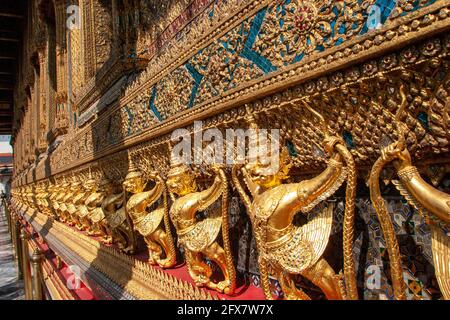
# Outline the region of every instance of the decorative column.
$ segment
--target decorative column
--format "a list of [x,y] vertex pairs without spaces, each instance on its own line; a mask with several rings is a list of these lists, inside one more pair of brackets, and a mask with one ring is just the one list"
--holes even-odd
[[30,266],[29,255],[28,244],[29,236],[23,228],[20,236],[22,248],[22,256],[23,276],[24,280],[25,296],[25,300],[32,300],[32,283]]
[[70,0],[70,4],[79,7],[77,21],[79,25],[74,25],[70,28],[67,29],[67,37],[68,59],[70,62],[68,65],[68,92],[69,108],[70,130],[76,126],[76,122],[72,115],[77,113],[76,107],[74,103],[77,97],[77,93],[84,84],[84,54],[82,36],[83,25],[82,16],[82,0]]
[[43,255],[39,249],[36,249],[33,254],[31,258],[31,262],[33,270],[33,300],[44,300],[45,295],[44,293],[43,282],[42,265]]
[[111,14],[112,9],[114,8],[112,2],[101,2],[98,0],[84,0],[80,2],[80,10],[82,17],[82,32],[83,36],[82,38],[84,53],[84,70],[85,74],[84,83],[88,82],[111,56],[111,40],[113,36],[113,24]]
[[24,133],[23,126],[24,120],[22,117],[21,124],[21,125],[19,129],[19,135],[18,152],[19,166],[19,170],[22,170],[23,168],[24,162],[23,164],[24,148]]
[[20,156],[21,162],[21,168],[22,170],[25,169],[26,165],[25,161],[26,151],[26,146],[27,148],[26,141],[27,143],[26,136],[26,118],[25,116],[26,114],[24,110],[23,114],[23,118],[21,130],[21,152]]
[[83,62],[84,66],[84,83],[90,80],[90,78],[94,76],[95,68],[94,70],[96,54],[95,56],[94,35],[94,19],[92,9],[92,0],[81,0],[80,3],[80,10],[82,25]]
[[56,267],[58,270],[62,268],[63,264],[62,265],[62,261],[60,257],[61,256],[56,256]]
[[47,79],[47,73],[45,72],[46,68],[47,61],[47,57],[45,54],[45,48],[38,51],[39,69],[40,69],[39,78],[39,107],[38,105],[39,111],[38,126],[37,130],[38,134],[37,147],[39,153],[43,153],[47,148],[47,142],[46,135],[48,130],[46,124],[47,122],[46,117],[47,113],[46,102],[45,86]]
[[67,133],[68,123],[67,88],[68,81],[67,74],[67,60],[66,25],[66,0],[55,0],[56,35],[56,61],[57,83],[56,106],[55,129],[55,136],[61,135]]
[[46,44],[45,65],[44,69],[45,77],[44,75],[45,83],[45,98],[47,111],[46,114],[46,128],[48,133],[50,133],[55,124],[56,108],[56,103],[55,98],[57,87],[56,72],[55,53],[56,47],[55,30],[55,26],[51,23],[47,24],[48,35]]
[[32,152],[34,149],[32,145],[32,129],[31,114],[32,102],[30,97],[27,97],[26,100],[27,107],[25,113],[25,123],[24,130],[25,128],[26,137],[25,156],[25,160],[27,164],[31,164],[32,163],[34,159],[34,155]]
[[[34,86],[30,86],[30,94],[28,98],[28,137],[29,141],[28,142],[28,163],[32,164],[35,160],[35,144],[36,140],[34,139],[35,137],[35,124],[34,126],[35,120],[35,90]],[[34,69],[33,72],[34,74]]]
[[120,28],[119,17],[120,13],[118,9],[118,0],[112,0],[111,3],[111,17],[113,40],[113,54],[118,57],[122,53],[120,52],[121,48],[120,41],[121,43],[120,37],[122,36],[120,32]]
[[39,111],[40,85],[39,72],[38,68],[37,61],[34,61],[35,64],[33,69],[34,73],[34,82],[32,90],[32,120],[31,118],[32,126],[33,153],[38,155],[38,151],[39,129],[38,131],[39,125]]
[[21,225],[19,221],[15,220],[14,225],[13,223],[14,229],[14,239],[13,241],[15,249],[14,252],[18,267],[19,273],[18,271],[19,277],[19,279],[23,279],[23,262],[22,258],[23,258],[22,248],[20,235],[21,233]]

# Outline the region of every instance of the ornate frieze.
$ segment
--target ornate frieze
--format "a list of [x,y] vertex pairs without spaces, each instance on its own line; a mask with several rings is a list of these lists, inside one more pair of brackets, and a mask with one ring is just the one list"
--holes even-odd
[[[401,78],[401,70],[412,70],[411,76],[405,80],[410,82],[411,103],[408,109],[407,123],[411,129],[409,140],[417,157],[424,158],[430,150],[436,154],[448,153],[448,141],[445,103],[448,93],[446,88],[448,69],[448,64],[445,59],[447,55],[448,37],[440,37],[409,47],[395,54],[390,54],[354,67],[339,71],[262,99],[249,103],[256,112],[267,112],[263,121],[282,128],[282,133],[287,139],[292,141],[297,150],[309,151],[298,153],[298,165],[313,169],[320,165],[319,157],[313,154],[313,147],[308,141],[320,137],[308,124],[311,120],[305,114],[298,101],[305,99],[313,99],[315,107],[324,111],[330,119],[333,130],[345,138],[359,165],[369,165],[377,155],[379,144],[383,135],[391,135],[391,121],[395,103],[392,97],[398,87],[397,83]],[[53,162],[65,167],[70,164],[71,159],[79,159],[90,154],[102,155],[102,151],[117,143],[121,144],[135,133],[148,135],[158,132],[158,128],[152,129],[154,125],[167,126],[167,122],[160,124],[159,119],[151,110],[152,102],[143,92],[136,102],[110,114],[106,120],[80,134],[81,139],[69,142],[54,154]],[[209,126],[229,125],[243,116],[238,109],[231,109],[218,116],[209,118],[204,125]],[[289,110],[292,117],[288,119],[275,110]],[[426,92],[416,89],[423,84],[427,87]],[[149,144],[160,144],[158,139]],[[183,114],[183,118],[192,117],[188,114]],[[311,138],[304,140],[305,135]],[[91,147],[86,148],[80,143]],[[65,158],[60,158],[63,153]]]
[[[188,63],[174,70],[174,77],[164,77],[152,87],[148,87],[141,79],[149,78],[149,70],[157,67],[151,62],[148,70],[143,72],[135,83],[140,83],[139,92],[133,83],[128,86],[124,97],[118,105],[109,107],[110,111],[106,112],[98,121],[79,133],[89,141],[99,132],[108,130],[114,133],[91,142],[96,157],[103,155],[116,144],[124,145],[123,140],[132,143],[144,140],[179,126],[203,115],[217,112],[272,91],[300,81],[322,74],[338,65],[372,53],[408,40],[416,34],[424,33],[428,29],[443,28],[446,24],[448,9],[442,7],[438,1],[425,8],[415,10],[409,14],[401,14],[402,23],[394,23],[395,17],[385,18],[385,25],[380,29],[369,31],[364,24],[356,34],[346,36],[347,45],[336,37],[334,46],[328,49],[312,51],[308,59],[304,54],[302,60],[295,62],[295,57],[285,66],[286,72],[277,71],[270,73],[259,80],[254,77],[265,74],[260,68],[256,68],[254,63],[250,64],[250,69],[243,64],[234,65],[233,72],[230,77],[230,68],[226,67],[222,73],[223,77],[213,71],[221,70],[218,64],[217,55],[208,56],[208,47],[193,56]],[[236,52],[237,61],[243,59],[238,47],[245,37],[245,26],[255,28],[253,19],[263,19],[261,29],[265,24],[267,7],[257,15],[245,20],[226,34],[228,35],[213,42],[211,52],[216,51],[220,47],[229,53]],[[375,61],[367,64],[353,76],[359,79],[373,75],[378,69],[371,70]],[[330,76],[338,86],[342,86],[348,81],[352,82],[351,76],[343,77],[344,73],[351,75],[351,71],[344,71]],[[75,144],[86,140],[76,138],[57,151],[68,155],[64,150],[73,144],[73,151],[80,150]],[[212,95],[222,86],[224,91],[218,96],[210,98],[201,98],[207,96],[207,92]],[[334,82],[329,80],[323,84],[324,77],[318,83],[318,90],[313,90],[312,95],[321,90],[321,86]],[[78,153],[73,159],[89,159],[89,154]],[[240,33],[235,30],[241,30],[239,41],[226,38],[236,33]],[[393,63],[403,63],[408,57],[407,52],[405,58],[398,57]],[[234,81],[240,85],[234,89],[235,84],[230,80],[234,75],[242,81]],[[239,78],[239,73],[245,78],[249,74],[254,76],[247,82]],[[305,86],[309,91],[316,88],[316,84],[312,82]],[[208,81],[207,71],[219,80]],[[235,42],[235,48],[228,51],[224,47],[224,43],[229,43],[229,49]],[[338,13],[333,13],[344,27],[347,20],[339,20]],[[424,57],[433,53],[433,49],[429,49],[430,53],[421,53]],[[67,163],[56,160],[63,167],[67,168]],[[194,102],[205,100],[195,107]],[[215,64],[219,69],[212,68],[211,63]],[[272,66],[280,65],[273,60]],[[265,34],[258,33],[262,40]],[[421,50],[416,47],[414,53]],[[219,84],[226,83],[226,88]],[[427,10],[420,15],[421,10]],[[432,12],[427,15],[422,15],[427,12]],[[412,19],[407,19],[410,14]]]

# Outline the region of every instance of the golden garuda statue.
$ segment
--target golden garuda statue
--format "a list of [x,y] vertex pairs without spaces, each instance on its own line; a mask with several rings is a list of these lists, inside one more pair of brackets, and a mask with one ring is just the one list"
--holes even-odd
[[110,229],[113,240],[124,253],[133,254],[136,252],[136,240],[133,231],[132,225],[126,215],[125,206],[126,203],[123,190],[116,184],[110,181],[103,185],[104,199],[101,205],[105,218]]
[[58,185],[56,180],[53,181],[55,182],[50,181],[49,184],[48,190],[49,194],[48,199],[48,209],[52,217],[58,220],[59,218],[56,211],[54,207],[55,199],[58,194]]
[[89,216],[91,211],[89,209],[86,203],[93,193],[95,193],[95,188],[96,182],[90,174],[88,178],[83,184],[82,189],[83,189],[77,197],[76,203],[78,220],[82,226],[82,230],[86,231],[88,235],[96,235],[95,230],[93,229],[91,221]]
[[[198,191],[194,173],[186,164],[174,163],[172,156],[172,162],[167,178],[167,187],[172,199],[172,204],[170,210],[170,217],[175,226],[178,237],[178,243],[184,248],[184,254],[189,273],[197,286],[205,286],[211,289],[228,294],[232,294],[236,288],[235,275],[235,270],[229,242],[228,207],[228,192],[226,175],[221,167],[214,165],[212,168],[216,175],[213,184],[205,190]],[[213,269],[204,262],[205,257],[219,266],[224,279],[216,283],[211,278]],[[196,218],[197,213],[210,209],[222,195],[221,213],[215,210],[201,221]],[[223,247],[219,242],[222,237]]]
[[74,226],[76,222],[74,221],[72,216],[68,210],[69,200],[71,201],[74,195],[78,190],[81,184],[80,182],[75,181],[69,182],[65,176],[59,191],[60,193],[56,199],[59,215],[62,221],[72,226]]
[[[257,246],[262,288],[267,299],[273,299],[269,282],[270,274],[278,280],[286,299],[310,299],[307,293],[297,287],[294,282],[295,275],[301,275],[320,288],[328,299],[357,299],[356,280],[352,256],[354,200],[356,185],[356,176],[353,159],[341,138],[329,135],[323,117],[306,105],[319,119],[322,124],[324,137],[323,147],[330,156],[326,169],[314,178],[296,183],[284,183],[288,176],[292,163],[287,147],[282,147],[278,169],[272,167],[272,163],[264,163],[260,160],[249,162],[245,165],[234,165],[232,173],[233,181],[245,205],[252,224]],[[348,226],[344,226],[344,270],[346,282],[345,288],[341,278],[322,256],[328,244],[333,220],[333,204],[323,205],[319,213],[310,216],[307,222],[299,226],[293,224],[294,217],[300,212],[305,214],[334,194],[347,178],[347,197],[345,217]],[[248,114],[249,125],[258,130],[255,119]]]
[[88,213],[88,211],[84,203],[89,194],[90,190],[92,186],[90,181],[81,182],[83,177],[79,172],[79,176],[74,176],[74,182],[72,185],[73,191],[72,198],[72,202],[68,206],[68,210],[74,224],[77,229],[81,231],[86,230],[89,224],[84,221]]
[[[142,171],[135,167],[134,163],[130,157],[129,161],[130,167],[123,183],[125,191],[132,195],[128,199],[126,206],[126,211],[132,221],[134,229],[143,236],[149,251],[149,264],[158,264],[161,268],[168,268],[173,267],[176,263],[176,252],[170,228],[167,193],[164,181],[157,172],[150,171],[145,179]],[[144,191],[148,182],[153,182],[154,186],[150,191]],[[160,204],[152,210],[149,209],[156,204],[158,200],[162,200]]]
[[42,212],[47,215],[52,217],[53,215],[50,207],[49,200],[51,195],[52,189],[52,185],[51,185],[49,180],[47,180],[42,182],[41,188],[40,201],[40,206],[41,212]]
[[42,212],[42,202],[41,202],[43,190],[42,186],[42,182],[38,182],[30,189],[32,189],[33,195],[32,200],[33,198],[32,204],[32,208],[41,212]]
[[33,187],[32,185],[28,185],[26,188],[26,202],[29,208],[33,208],[35,207],[33,191],[32,189]]
[[55,181],[54,185],[52,189],[52,193],[51,200],[50,204],[53,209],[54,214],[57,216],[58,220],[64,223],[67,223],[67,220],[65,216],[61,213],[60,209],[61,201],[64,195],[63,191],[64,185],[69,186],[67,182],[60,180],[55,179]]
[[102,204],[105,198],[106,191],[105,187],[110,183],[109,180],[102,176],[102,177],[98,179],[94,179],[90,178],[92,187],[91,188],[91,192],[85,201],[85,205],[87,209],[88,213],[85,219],[86,223],[89,223],[88,229],[91,234],[101,237],[101,241],[106,244],[111,244],[113,240],[112,235],[111,229],[108,224],[106,218],[105,214],[102,208]]
[[450,221],[450,195],[435,188],[423,180],[417,168],[412,165],[411,156],[406,146],[405,136],[409,129],[400,120],[408,103],[404,83],[400,87],[401,104],[394,119],[394,123],[398,140],[383,148],[381,157],[376,161],[372,168],[369,182],[372,202],[377,212],[386,242],[390,261],[391,275],[395,299],[406,299],[405,289],[406,287],[403,278],[403,272],[399,247],[392,221],[380,192],[379,181],[381,172],[386,165],[392,163],[400,180],[391,181],[412,207],[416,209],[430,226],[433,257],[435,271],[439,286],[445,299],[450,299],[450,239],[448,232]]

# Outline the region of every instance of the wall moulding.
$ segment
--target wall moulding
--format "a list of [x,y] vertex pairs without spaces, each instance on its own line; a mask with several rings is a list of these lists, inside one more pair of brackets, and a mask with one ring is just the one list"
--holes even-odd
[[89,266],[89,268],[94,268],[105,276],[115,284],[119,285],[123,290],[122,294],[125,299],[139,299],[150,300],[154,299],[195,300],[207,300],[218,299],[216,296],[194,286],[186,281],[180,280],[153,267],[144,262],[135,259],[120,252],[113,248],[105,246],[93,239],[78,232],[63,224],[50,218],[43,214],[30,209],[23,212],[19,208],[15,208],[28,222],[32,223],[35,228],[52,249],[56,246],[52,240],[57,239],[65,248],[56,247],[58,252],[62,249],[78,256],[78,260],[84,260]]
[[[326,92],[325,96],[338,96],[341,100],[336,100],[334,106],[340,106],[341,110],[337,107],[334,113],[329,115],[331,122],[335,121],[338,123],[346,120],[338,117],[339,111],[353,113],[344,105],[353,97],[357,97],[362,101],[370,99],[364,91],[364,85],[377,83],[377,78],[382,74],[392,78],[398,77],[400,65],[392,65],[384,70],[371,71],[373,75],[363,77],[363,70],[369,70],[373,65],[382,69],[381,61],[400,60],[400,55],[388,55],[377,60],[370,61],[357,68],[351,68],[337,72],[326,77],[322,77],[317,80],[308,82],[303,85],[269,96],[263,99],[258,99],[247,105],[257,113],[267,113],[267,118],[272,119],[270,123],[279,125],[280,119],[273,119],[274,114],[280,114],[280,110],[289,110],[292,116],[290,125],[286,125],[295,132],[294,124],[312,120],[305,115],[299,107],[299,98],[307,99],[317,97],[318,90]],[[364,122],[376,120],[376,115],[369,121],[368,113],[335,128],[336,132],[341,133],[345,128],[350,132],[359,137],[353,152],[360,165],[370,165],[370,161],[377,153],[379,137],[374,139],[366,134],[361,135],[351,131],[360,129],[350,127],[349,124],[356,124],[360,127],[364,127]],[[233,127],[246,124],[241,122],[245,115],[245,108],[231,108],[215,116],[204,118],[204,128],[213,127],[223,128],[227,126]],[[149,140],[126,146],[121,149],[132,148],[138,149],[150,147],[158,148],[170,139],[170,130]],[[406,67],[419,71],[426,68],[427,56],[422,57]],[[317,101],[316,108],[328,114],[329,104]],[[306,158],[297,164],[304,169],[310,159],[313,160],[312,154],[308,154]],[[372,150],[362,151],[364,142],[371,141]],[[434,57],[440,61],[445,61],[447,55],[446,51]],[[353,92],[346,94],[338,93],[345,87],[353,88]],[[423,128],[416,118],[410,125],[411,129],[415,127]],[[424,158],[423,152],[430,143],[421,146],[422,152],[416,156]],[[413,118],[417,115],[418,109],[412,107],[410,111]],[[363,105],[358,110],[362,112],[367,112],[368,107]],[[388,110],[387,118],[393,118],[393,113]],[[432,139],[433,132],[429,132],[426,139]],[[285,139],[291,136],[289,132],[284,132]],[[447,40],[441,38],[444,47]],[[385,133],[390,135],[388,125]],[[328,83],[330,87],[323,87],[324,83]],[[444,149],[434,153],[445,153]],[[404,50],[405,54],[409,54],[408,48]],[[395,82],[389,90],[395,89]],[[441,79],[440,83],[444,86],[445,81]],[[190,123],[184,127],[191,128]],[[447,141],[442,145],[447,147]],[[376,90],[375,84],[371,89]],[[315,136],[320,137],[318,131]],[[304,123],[304,128],[309,127]],[[442,70],[446,70],[445,64]],[[438,126],[444,126],[443,122]],[[384,92],[389,89],[385,87]],[[391,103],[384,100],[386,104]],[[106,155],[104,159],[110,157]],[[301,148],[298,141],[299,149]]]

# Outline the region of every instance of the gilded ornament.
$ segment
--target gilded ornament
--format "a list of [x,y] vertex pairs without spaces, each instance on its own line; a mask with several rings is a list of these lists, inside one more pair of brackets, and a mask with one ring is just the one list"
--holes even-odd
[[[178,237],[178,243],[183,246],[185,258],[189,273],[197,286],[205,286],[211,289],[228,294],[232,294],[236,288],[235,277],[235,268],[233,264],[228,236],[228,225],[227,180],[223,169],[217,166],[212,166],[215,176],[212,186],[202,191],[198,191],[197,185],[194,174],[188,166],[184,164],[172,162],[167,178],[167,186],[172,198],[172,204],[170,210],[170,217],[176,228]],[[205,257],[217,264],[221,271],[224,279],[216,283],[211,279],[212,273],[211,267],[204,262]],[[200,221],[196,217],[196,213],[211,209],[209,216]],[[219,209],[213,209],[213,205],[222,196],[222,203]],[[223,246],[218,243],[221,237]]]
[[[126,210],[132,221],[134,229],[142,235],[147,244],[149,252],[149,260],[150,264],[156,264],[163,268],[168,268],[173,267],[176,263],[176,253],[170,229],[169,220],[167,192],[164,182],[157,172],[151,172],[146,179],[141,171],[136,167],[130,156],[130,167],[127,175],[123,183],[124,188],[127,193],[132,194],[128,198],[126,206]],[[154,185],[150,191],[143,191],[150,180]]]

